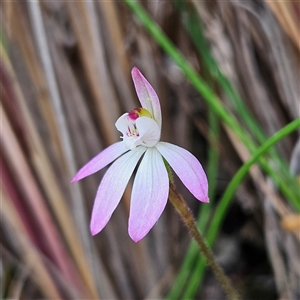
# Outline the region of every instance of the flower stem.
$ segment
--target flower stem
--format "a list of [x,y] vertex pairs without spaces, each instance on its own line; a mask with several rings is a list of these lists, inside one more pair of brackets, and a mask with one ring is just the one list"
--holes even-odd
[[201,251],[206,258],[208,264],[211,268],[227,295],[228,299],[234,300],[238,300],[239,298],[238,294],[234,288],[218,263],[216,262],[213,254],[209,247],[207,246],[203,236],[198,229],[193,215],[184,199],[182,197],[177,191],[175,187],[174,183],[170,182],[169,200],[173,204],[189,231],[192,237],[197,243]]

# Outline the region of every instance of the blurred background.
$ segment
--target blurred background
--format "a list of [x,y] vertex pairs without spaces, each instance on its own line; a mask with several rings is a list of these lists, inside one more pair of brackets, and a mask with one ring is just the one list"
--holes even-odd
[[[300,299],[300,246],[299,195],[300,151],[299,134],[295,131],[275,145],[239,184],[221,216],[215,213],[228,185],[238,170],[267,139],[287,124],[299,117],[299,62],[300,40],[299,36],[300,6],[298,1],[281,2],[256,0],[162,1],[140,1],[141,5],[128,1],[16,1],[1,2],[1,59],[0,63],[1,103],[1,261],[0,269],[2,299],[225,299],[224,293],[209,269],[205,269],[202,258],[172,206],[168,204],[162,216],[146,238],[136,244],[130,238],[127,231],[130,197],[130,185],[106,228],[93,238],[89,231],[89,220],[96,191],[105,170],[72,185],[70,181],[79,168],[107,146],[121,139],[114,125],[119,116],[139,105],[130,74],[131,68],[137,66],[155,89],[161,101],[163,118],[162,140],[176,144],[189,150],[200,160],[209,178],[211,203],[206,205],[196,201],[178,180],[177,187],[191,207],[201,230],[208,239],[218,261],[244,299]],[[148,32],[138,11],[143,7],[196,71],[202,80],[222,102],[229,117],[234,118],[251,143],[241,140],[206,100],[208,96],[200,94],[162,46],[159,38]],[[218,220],[217,235],[213,240],[207,234],[212,222]]]

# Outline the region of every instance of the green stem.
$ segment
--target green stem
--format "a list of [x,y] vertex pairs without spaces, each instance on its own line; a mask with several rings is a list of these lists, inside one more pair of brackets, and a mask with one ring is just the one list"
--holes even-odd
[[[207,234],[207,241],[209,246],[212,247],[216,238],[220,228],[230,204],[230,202],[237,188],[240,184],[243,179],[250,169],[252,165],[256,163],[262,155],[266,153],[270,148],[282,139],[287,136],[300,127],[300,118],[298,118],[278,131],[261,146],[254,154],[238,171],[230,182],[221,199],[212,218]],[[202,256],[192,276],[196,276],[200,282],[201,281],[206,267],[205,260]]]
[[[206,68],[211,77],[218,83],[229,100],[230,100],[239,116],[240,124],[246,124],[251,134],[259,143],[263,143],[267,138],[260,127],[257,123],[237,92],[230,83],[230,82],[222,73],[219,68],[217,63],[211,54],[209,45],[205,37],[203,32],[201,19],[196,11],[192,2],[180,1],[173,0],[172,2],[178,10],[182,17],[183,24],[188,32],[202,58],[203,68],[206,66]],[[298,186],[296,181],[290,173],[288,165],[284,159],[280,156],[278,154],[274,148],[270,152],[271,157],[280,167],[281,180],[286,179],[294,193],[298,193]]]
[[300,126],[300,118],[296,119],[278,131],[261,146],[245,164],[240,168],[231,181],[222,197],[216,210],[209,229],[207,236],[209,241],[214,239],[216,236],[221,223],[224,217],[229,206],[230,199],[231,199],[237,188],[246,175],[253,164],[258,161],[261,156],[270,148],[280,140],[295,130]]
[[198,231],[194,217],[182,196],[178,193],[173,183],[170,181],[170,188],[169,199],[176,209],[189,231],[192,237],[198,245],[202,253],[205,257],[209,266],[210,266],[216,277],[219,281],[222,287],[226,293],[229,299],[235,300],[239,299],[238,294],[231,284],[228,278],[224,273],[222,269],[219,264],[215,261],[213,253],[207,245],[202,234]]

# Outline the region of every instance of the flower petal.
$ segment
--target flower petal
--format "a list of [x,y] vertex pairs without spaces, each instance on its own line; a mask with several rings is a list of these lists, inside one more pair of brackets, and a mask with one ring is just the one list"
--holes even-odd
[[75,177],[73,178],[71,182],[75,182],[100,170],[109,164],[117,158],[128,150],[125,146],[123,141],[121,141],[113,144],[102,151],[91,160],[79,170]]
[[153,116],[159,127],[160,129],[162,124],[161,109],[159,99],[154,89],[138,69],[138,68],[134,67],[132,70],[132,76],[136,91],[137,94],[140,102],[141,103],[143,108],[147,109]]
[[134,181],[131,200],[129,222],[129,227],[128,229],[130,237],[136,242],[142,239],[154,225],[162,213],[166,205],[169,191],[169,181],[167,171],[160,153],[154,148],[148,148],[139,167]]
[[122,156],[112,164],[105,174],[102,180],[98,189],[93,208],[90,226],[91,231],[92,235],[94,235],[101,231],[110,219],[113,212],[119,203],[122,196],[130,178],[138,162],[142,155],[146,151],[146,147],[137,147],[134,151],[130,151]]
[[125,135],[128,129],[128,120],[127,122],[126,118],[128,115],[128,113],[123,113],[125,114],[121,115],[115,123],[115,125],[118,131],[119,131]]
[[160,139],[160,129],[157,124],[152,118],[146,117],[141,117],[136,120],[136,126],[138,130],[141,143],[141,145],[148,146],[146,147],[151,147],[155,145]]
[[155,146],[161,154],[167,161],[178,176],[184,184],[195,197],[199,200],[207,203],[209,202],[208,193],[208,184],[206,175],[201,165],[197,159],[191,153],[184,149],[178,146],[168,143],[164,142],[160,142]]

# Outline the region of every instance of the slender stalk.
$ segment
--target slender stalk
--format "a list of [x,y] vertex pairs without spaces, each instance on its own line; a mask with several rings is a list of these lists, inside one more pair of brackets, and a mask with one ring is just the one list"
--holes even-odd
[[[266,154],[269,149],[285,137],[287,136],[300,127],[300,118],[296,119],[278,131],[263,144],[262,144],[248,161],[244,163],[242,167],[238,171],[233,178],[227,187],[223,195],[216,208],[215,212],[213,216],[206,235],[208,245],[212,247],[216,239],[220,229],[225,216],[228,210],[231,203],[232,198],[237,188],[245,177],[252,165],[256,163],[262,155]],[[200,260],[197,264],[191,276],[197,277],[200,282],[202,280],[206,266],[205,261],[201,256]],[[195,293],[194,289],[190,294],[185,293],[185,298],[191,298]],[[185,270],[181,270],[181,272],[185,272]],[[168,297],[167,299],[173,299]]]
[[224,273],[222,269],[219,264],[215,261],[214,256],[212,252],[205,242],[204,238],[197,228],[195,220],[192,213],[187,205],[185,201],[182,197],[177,191],[174,184],[170,181],[170,185],[169,200],[175,207],[189,231],[192,237],[198,245],[202,253],[206,257],[207,263],[211,268],[227,295],[228,299],[235,300],[239,299],[238,294],[231,284],[228,278]]

